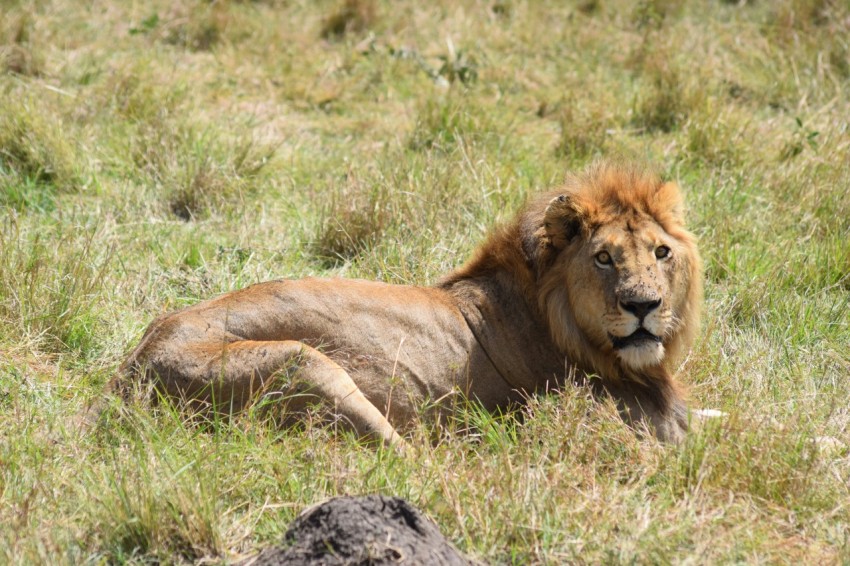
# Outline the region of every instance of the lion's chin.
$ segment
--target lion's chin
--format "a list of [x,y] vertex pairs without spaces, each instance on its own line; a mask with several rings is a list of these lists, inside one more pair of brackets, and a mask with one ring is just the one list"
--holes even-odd
[[660,342],[646,341],[641,342],[623,347],[615,350],[622,363],[626,366],[636,370],[659,364],[663,360],[664,352],[664,346]]

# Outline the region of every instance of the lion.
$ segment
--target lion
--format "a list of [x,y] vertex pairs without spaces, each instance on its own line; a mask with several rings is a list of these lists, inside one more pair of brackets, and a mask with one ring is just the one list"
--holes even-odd
[[153,383],[160,393],[194,406],[211,405],[233,413],[260,401],[282,404],[287,415],[298,417],[318,402],[359,436],[398,446],[406,444],[403,435],[423,414],[438,420],[450,415],[458,398],[469,399],[494,412],[523,402],[536,393],[584,383],[598,396],[613,398],[624,420],[637,428],[649,428],[662,442],[682,441],[690,419],[682,387],[673,375],[698,333],[702,290],[702,267],[694,236],[685,228],[682,197],[678,186],[639,166],[619,163],[596,163],[583,172],[570,175],[562,186],[531,199],[512,221],[493,230],[467,263],[432,286],[411,286],[361,280],[323,279],[277,280],[256,284],[156,318],[119,370],[109,389],[119,393],[135,382]]

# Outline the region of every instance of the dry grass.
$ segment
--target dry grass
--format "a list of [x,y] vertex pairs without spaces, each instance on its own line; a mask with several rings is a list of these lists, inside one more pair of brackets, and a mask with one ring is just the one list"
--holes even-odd
[[[576,2],[194,1],[137,3],[47,0],[4,3],[0,24],[0,522],[0,563],[222,563],[236,560],[279,540],[289,521],[304,507],[335,494],[384,493],[403,496],[425,510],[465,553],[491,563],[840,563],[850,561],[850,459],[846,448],[820,451],[811,439],[826,435],[850,442],[850,262],[849,9],[837,0],[697,3],[665,0]],[[466,408],[441,439],[425,425],[410,440],[419,452],[403,460],[319,425],[280,431],[258,413],[223,422],[189,423],[167,407],[116,407],[96,433],[82,435],[71,426],[79,409],[98,392],[155,314],[274,276],[339,275],[427,285],[465,259],[490,225],[511,216],[530,192],[559,183],[566,171],[601,155],[650,160],[683,186],[706,265],[706,311],[702,336],[680,371],[695,405],[725,409],[731,418],[692,435],[682,447],[663,447],[626,429],[612,406],[596,403],[581,389],[531,401],[519,420]]]

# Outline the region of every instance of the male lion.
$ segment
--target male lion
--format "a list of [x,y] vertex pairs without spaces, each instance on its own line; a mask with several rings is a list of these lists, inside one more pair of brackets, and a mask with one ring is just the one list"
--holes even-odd
[[288,415],[299,414],[318,399],[360,434],[403,445],[400,435],[428,402],[437,419],[451,410],[451,399],[459,392],[491,411],[521,401],[536,391],[558,388],[568,381],[586,381],[599,395],[611,394],[628,422],[645,422],[661,440],[678,442],[687,428],[688,411],[672,371],[691,345],[698,327],[702,289],[701,264],[693,236],[685,229],[679,187],[633,165],[596,164],[582,174],[570,176],[563,187],[534,198],[512,222],[493,231],[468,263],[431,287],[404,286],[357,280],[328,279],[278,280],[254,285],[157,318],[119,371],[112,388],[122,390],[134,379],[152,380],[162,392],[192,404],[210,404],[236,411],[261,397],[281,400]]

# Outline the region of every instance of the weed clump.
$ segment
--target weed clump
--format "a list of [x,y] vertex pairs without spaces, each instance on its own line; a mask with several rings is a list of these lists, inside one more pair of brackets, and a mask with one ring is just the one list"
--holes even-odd
[[31,17],[24,13],[15,18],[11,18],[0,13],[0,69],[23,76],[38,76],[43,73],[45,61],[42,53],[32,38],[33,26]]
[[642,73],[647,84],[636,101],[633,113],[633,120],[635,125],[649,132],[671,132],[681,124],[687,117],[694,101],[690,100],[685,86],[682,72],[665,51],[663,50],[650,55],[644,63]]
[[320,34],[323,39],[335,39],[340,38],[350,33],[359,33],[371,27],[376,21],[377,12],[374,0],[344,0],[338,10],[326,18],[322,26]]
[[47,352],[78,351],[84,353],[90,350],[96,340],[95,328],[99,324],[96,303],[102,288],[102,282],[111,258],[111,249],[98,250],[98,238],[94,231],[86,233],[81,239],[71,234],[61,234],[51,240],[24,232],[13,215],[0,226],[0,250],[3,250],[4,261],[0,263],[0,337],[10,337],[15,341],[32,343],[37,349]]
[[261,176],[276,151],[276,146],[258,143],[249,135],[243,134],[232,136],[223,131],[199,128],[188,118],[183,106],[186,96],[186,88],[180,81],[167,87],[157,82],[158,71],[142,63],[120,70],[107,78],[97,92],[96,103],[111,110],[113,116],[124,123],[131,134],[126,139],[125,151],[117,159],[128,162],[130,174],[141,174],[141,182],[154,185],[168,211],[183,220],[201,218],[216,210],[226,210],[240,203],[257,189]]
[[684,3],[682,0],[641,0],[635,4],[634,10],[632,14],[632,20],[637,29],[642,30],[656,30],[661,29],[668,18],[672,18],[678,15],[682,10]]
[[456,96],[450,95],[444,100],[437,100],[429,99],[420,107],[416,123],[408,142],[408,146],[414,150],[425,150],[434,149],[447,151],[461,141],[478,136],[490,129],[490,125],[483,114]]
[[[216,452],[189,455],[164,444],[161,449],[154,452],[150,448],[153,443],[167,443],[165,437],[155,436],[142,439],[131,438],[126,453],[114,454],[103,473],[109,474],[108,488],[97,495],[99,513],[93,519],[105,550],[115,559],[140,554],[157,557],[157,561],[172,562],[177,556],[184,561],[197,562],[204,558],[221,555],[223,546],[219,521],[222,515],[215,492],[219,489],[221,462]],[[174,407],[167,406],[161,410],[176,423],[181,423]]]
[[343,261],[352,259],[378,241],[394,220],[393,203],[386,183],[362,181],[354,172],[350,171],[346,175],[343,183],[333,188],[329,200],[322,213],[322,218],[313,246],[315,254],[332,265]]
[[12,176],[45,185],[59,191],[72,191],[80,185],[79,165],[80,157],[76,148],[62,127],[60,118],[43,105],[29,98],[19,102],[10,96],[0,96],[0,176],[8,179]]
[[156,11],[130,28],[129,33],[133,35],[142,35],[161,42],[194,51],[209,51],[222,41],[232,22],[232,18],[229,7],[229,2],[196,0],[189,0],[185,2],[178,2],[166,13],[162,16]]
[[835,0],[787,0],[783,2],[775,2],[769,22],[780,34],[789,34],[802,31],[810,31],[812,27],[820,27],[826,25],[833,17],[837,16],[839,2]]
[[742,155],[745,151],[747,138],[750,134],[749,127],[749,119],[734,111],[717,112],[710,104],[706,103],[693,111],[683,126],[683,130],[686,136],[684,147],[686,156],[691,163],[703,163],[713,166],[735,165],[740,162]]
[[164,31],[164,39],[166,43],[196,51],[208,51],[222,40],[230,20],[227,3],[223,2],[195,2],[178,10]]
[[809,423],[797,422],[785,429],[763,417],[760,423],[745,422],[737,416],[728,420],[709,424],[706,429],[688,437],[677,458],[667,460],[661,468],[662,473],[670,475],[669,487],[682,496],[693,490],[731,490],[736,493],[747,493],[754,497],[779,504],[793,503],[809,509],[829,510],[834,502],[841,483],[827,480],[828,461],[819,455],[815,432]]
[[560,128],[560,133],[556,154],[574,158],[583,159],[603,152],[606,136],[606,130],[610,125],[600,106],[583,104],[573,97],[563,103],[558,113],[558,121]]
[[167,207],[176,217],[187,221],[207,215],[214,210],[225,209],[242,202],[247,195],[255,190],[260,180],[260,174],[268,164],[275,151],[275,147],[259,146],[251,137],[227,141],[209,131],[200,131],[190,126],[179,124],[174,126],[168,121],[156,121],[141,126],[132,144],[131,153],[134,162],[158,188],[162,189]]
[[796,127],[790,139],[785,143],[780,152],[780,160],[785,161],[793,159],[808,149],[816,152],[818,145],[820,132],[804,124],[801,118],[797,117],[795,120]]
[[116,72],[107,77],[95,98],[100,107],[107,106],[119,117],[134,124],[148,124],[165,119],[175,112],[185,97],[185,87],[179,83],[169,88],[164,86],[154,70],[143,64],[137,63]]
[[436,74],[441,80],[450,85],[458,82],[464,85],[470,85],[476,82],[478,78],[478,64],[475,58],[468,51],[461,49],[456,49],[452,42],[448,40],[447,45],[447,53],[438,57],[442,64]]

